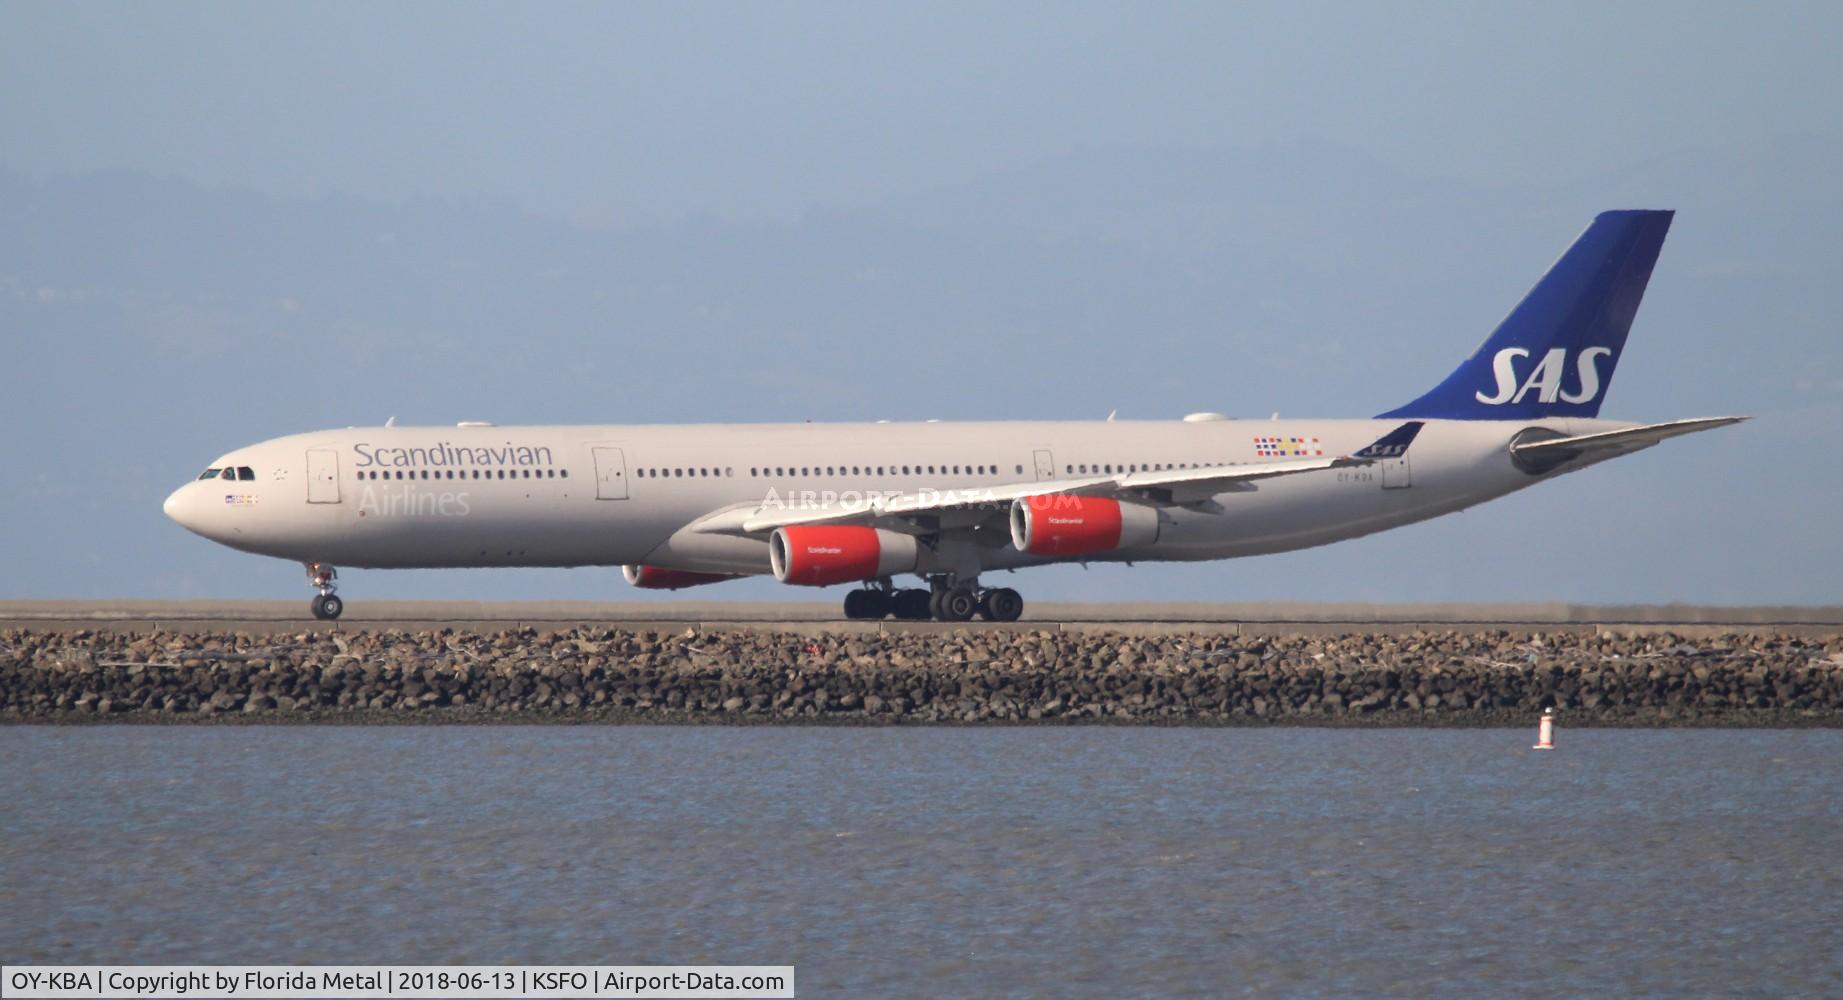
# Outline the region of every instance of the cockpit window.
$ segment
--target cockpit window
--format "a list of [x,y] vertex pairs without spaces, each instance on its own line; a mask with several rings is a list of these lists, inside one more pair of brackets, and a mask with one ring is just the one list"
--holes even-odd
[[237,478],[243,481],[253,481],[255,478],[252,467],[237,467]]
[[197,478],[203,480],[217,478],[224,470],[217,468],[208,468]]

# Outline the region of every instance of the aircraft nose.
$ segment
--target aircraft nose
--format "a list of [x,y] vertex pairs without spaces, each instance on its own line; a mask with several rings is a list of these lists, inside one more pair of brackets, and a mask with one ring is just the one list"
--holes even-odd
[[189,530],[199,531],[195,498],[185,485],[171,493],[163,503],[163,511],[167,517]]

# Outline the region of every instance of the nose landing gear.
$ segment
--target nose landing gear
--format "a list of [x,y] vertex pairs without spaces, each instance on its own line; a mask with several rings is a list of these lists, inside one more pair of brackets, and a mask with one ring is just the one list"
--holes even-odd
[[335,567],[321,563],[306,563],[306,570],[310,585],[317,589],[318,593],[311,603],[311,610],[316,619],[329,621],[338,619],[343,611],[343,601],[335,594],[337,574]]

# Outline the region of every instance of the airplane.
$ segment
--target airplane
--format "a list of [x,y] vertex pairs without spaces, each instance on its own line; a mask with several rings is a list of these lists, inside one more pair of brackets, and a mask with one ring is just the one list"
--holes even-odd
[[[983,585],[982,574],[1059,563],[1217,560],[1289,551],[1344,540],[1454,512],[1675,437],[1748,419],[1726,415],[1639,425],[1597,417],[1674,213],[1624,210],[1600,213],[1475,352],[1424,395],[1370,419],[1237,420],[1213,412],[1155,421],[962,422],[640,426],[622,425],[498,427],[481,421],[428,427],[356,427],[282,437],[232,450],[165,499],[164,513],[192,532],[237,550],[301,562],[316,593],[310,611],[324,621],[341,616],[336,567],[385,568],[620,566],[636,588],[675,589],[764,574],[793,587],[851,586],[842,608],[850,619],[1018,620],[1025,606],[1017,590]],[[895,580],[913,575],[926,586],[898,587]]]

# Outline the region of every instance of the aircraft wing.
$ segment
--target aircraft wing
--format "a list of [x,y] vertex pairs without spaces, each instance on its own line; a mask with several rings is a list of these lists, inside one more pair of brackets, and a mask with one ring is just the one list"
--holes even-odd
[[1204,503],[1211,496],[1240,489],[1260,480],[1330,469],[1366,465],[1403,454],[1424,423],[1416,421],[1405,424],[1354,455],[1136,472],[1063,480],[1043,481],[964,490],[929,490],[891,495],[872,495],[857,503],[802,509],[759,507],[753,511],[733,510],[703,520],[693,527],[698,531],[746,535],[764,534],[786,526],[820,524],[859,524],[913,531],[915,517],[929,517],[941,527],[971,525],[1005,509],[1014,500],[1040,496],[1067,495],[1110,497],[1157,506],[1180,506]]
[[1519,443],[1512,446],[1511,451],[1517,457],[1559,456],[1587,452],[1609,450],[1634,450],[1650,446],[1668,438],[1733,424],[1749,419],[1743,416],[1684,419],[1611,431]]

